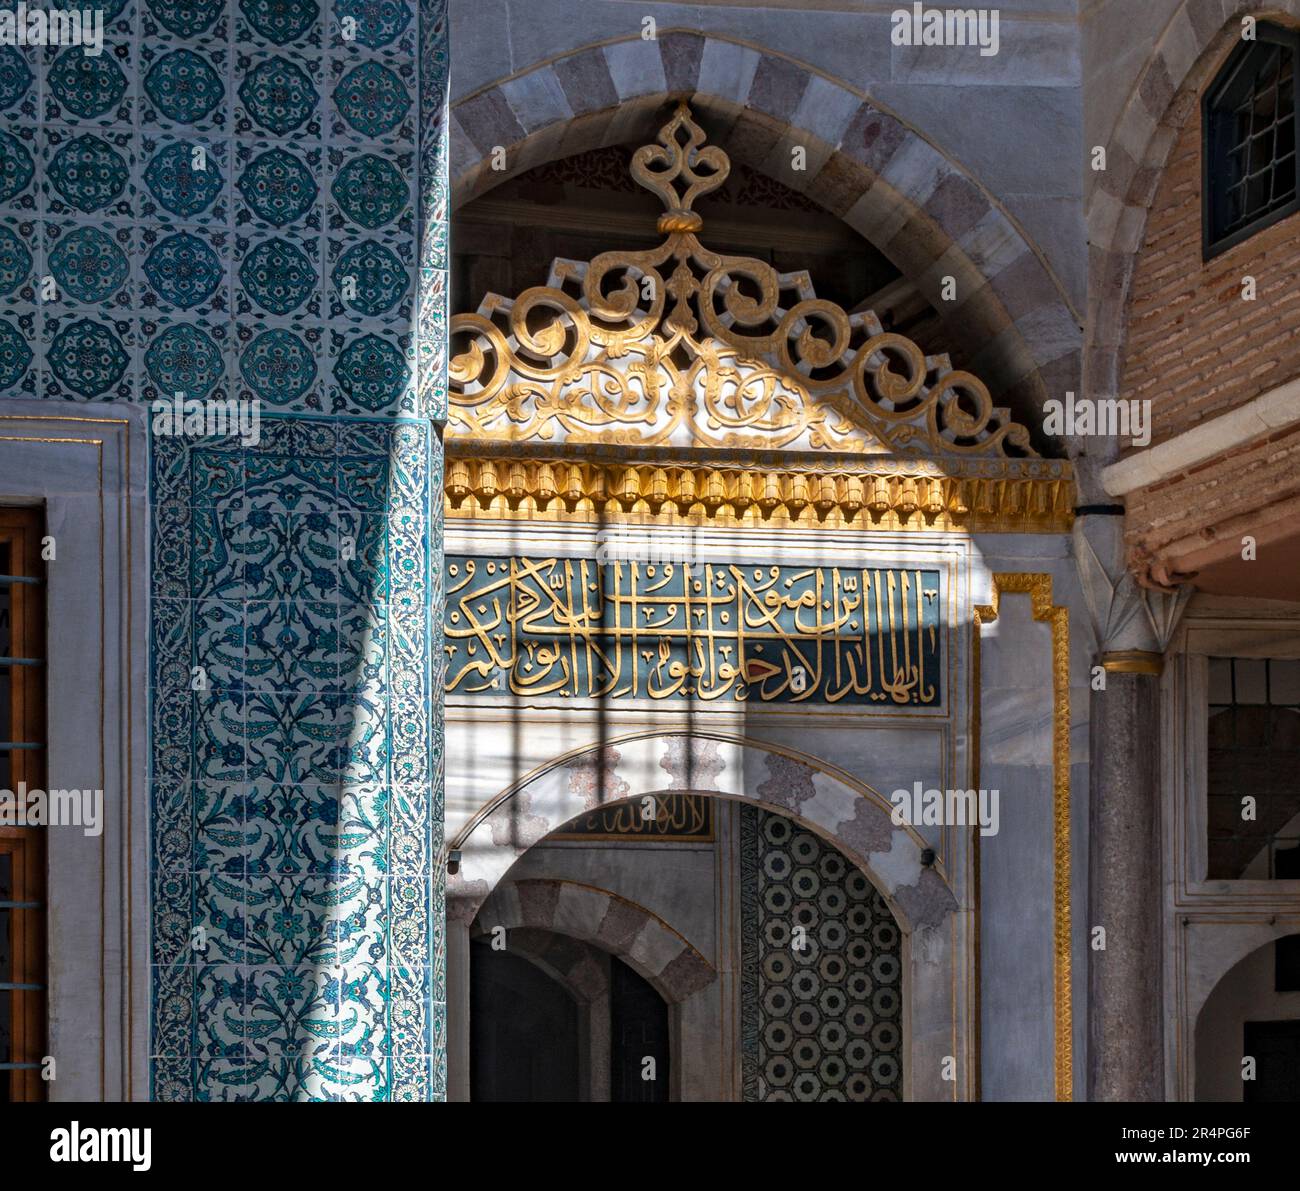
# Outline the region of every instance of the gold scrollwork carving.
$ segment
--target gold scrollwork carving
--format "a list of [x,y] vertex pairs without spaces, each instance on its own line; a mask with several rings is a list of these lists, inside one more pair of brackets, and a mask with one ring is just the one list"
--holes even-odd
[[946,356],[928,357],[911,339],[886,331],[872,312],[851,313],[817,296],[807,272],[780,273],[762,260],[712,253],[696,237],[704,223],[692,204],[726,180],[731,164],[681,105],[659,135],[658,143],[637,150],[631,173],[666,206],[658,226],[667,239],[655,250],[602,253],[589,262],[556,260],[547,285],[526,290],[513,300],[488,294],[477,312],[453,317],[449,443],[543,443],[739,450],[783,449],[873,455],[999,460],[1011,467],[1036,460],[1025,428],[1013,422],[975,375],[952,369]]

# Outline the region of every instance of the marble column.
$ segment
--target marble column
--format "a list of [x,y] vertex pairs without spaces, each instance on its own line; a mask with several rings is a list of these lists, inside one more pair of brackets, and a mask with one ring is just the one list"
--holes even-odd
[[1165,1099],[1162,973],[1162,952],[1159,682],[1164,653],[1186,595],[1166,596],[1140,588],[1124,567],[1122,508],[1083,513],[1075,520],[1074,551],[1096,639],[1090,712],[1090,787],[1088,897],[1087,1097],[1095,1101],[1159,1101]]

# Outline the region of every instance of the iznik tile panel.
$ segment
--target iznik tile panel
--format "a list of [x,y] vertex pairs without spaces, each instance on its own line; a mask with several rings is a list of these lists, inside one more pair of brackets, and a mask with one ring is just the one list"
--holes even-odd
[[440,625],[441,447],[428,420],[446,412],[446,0],[109,0],[100,55],[76,47],[0,46],[0,397],[69,402],[236,402],[260,412],[260,432],[242,441],[168,425],[151,439],[153,595],[151,680],[153,1094],[164,1099],[431,1099],[443,1095],[441,823]]

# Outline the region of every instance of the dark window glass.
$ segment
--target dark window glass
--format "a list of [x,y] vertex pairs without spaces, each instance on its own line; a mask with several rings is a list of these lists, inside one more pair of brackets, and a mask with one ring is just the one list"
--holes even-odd
[[1300,660],[1211,658],[1209,662],[1209,699],[1207,735],[1208,878],[1214,880],[1254,879],[1269,880],[1300,879]]
[[1300,208],[1297,187],[1297,52],[1300,36],[1272,26],[1258,26],[1256,41],[1243,44],[1229,59],[1204,98],[1204,245],[1207,258],[1232,246]]

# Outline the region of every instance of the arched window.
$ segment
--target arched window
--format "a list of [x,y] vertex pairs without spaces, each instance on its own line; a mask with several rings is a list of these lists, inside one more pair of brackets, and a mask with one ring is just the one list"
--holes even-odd
[[1273,26],[1259,25],[1256,40],[1244,43],[1231,55],[1205,96],[1203,117],[1204,215],[1204,256],[1208,260],[1300,208],[1297,192],[1297,152],[1300,148],[1300,133],[1297,128],[1297,51],[1300,46],[1300,34]]

